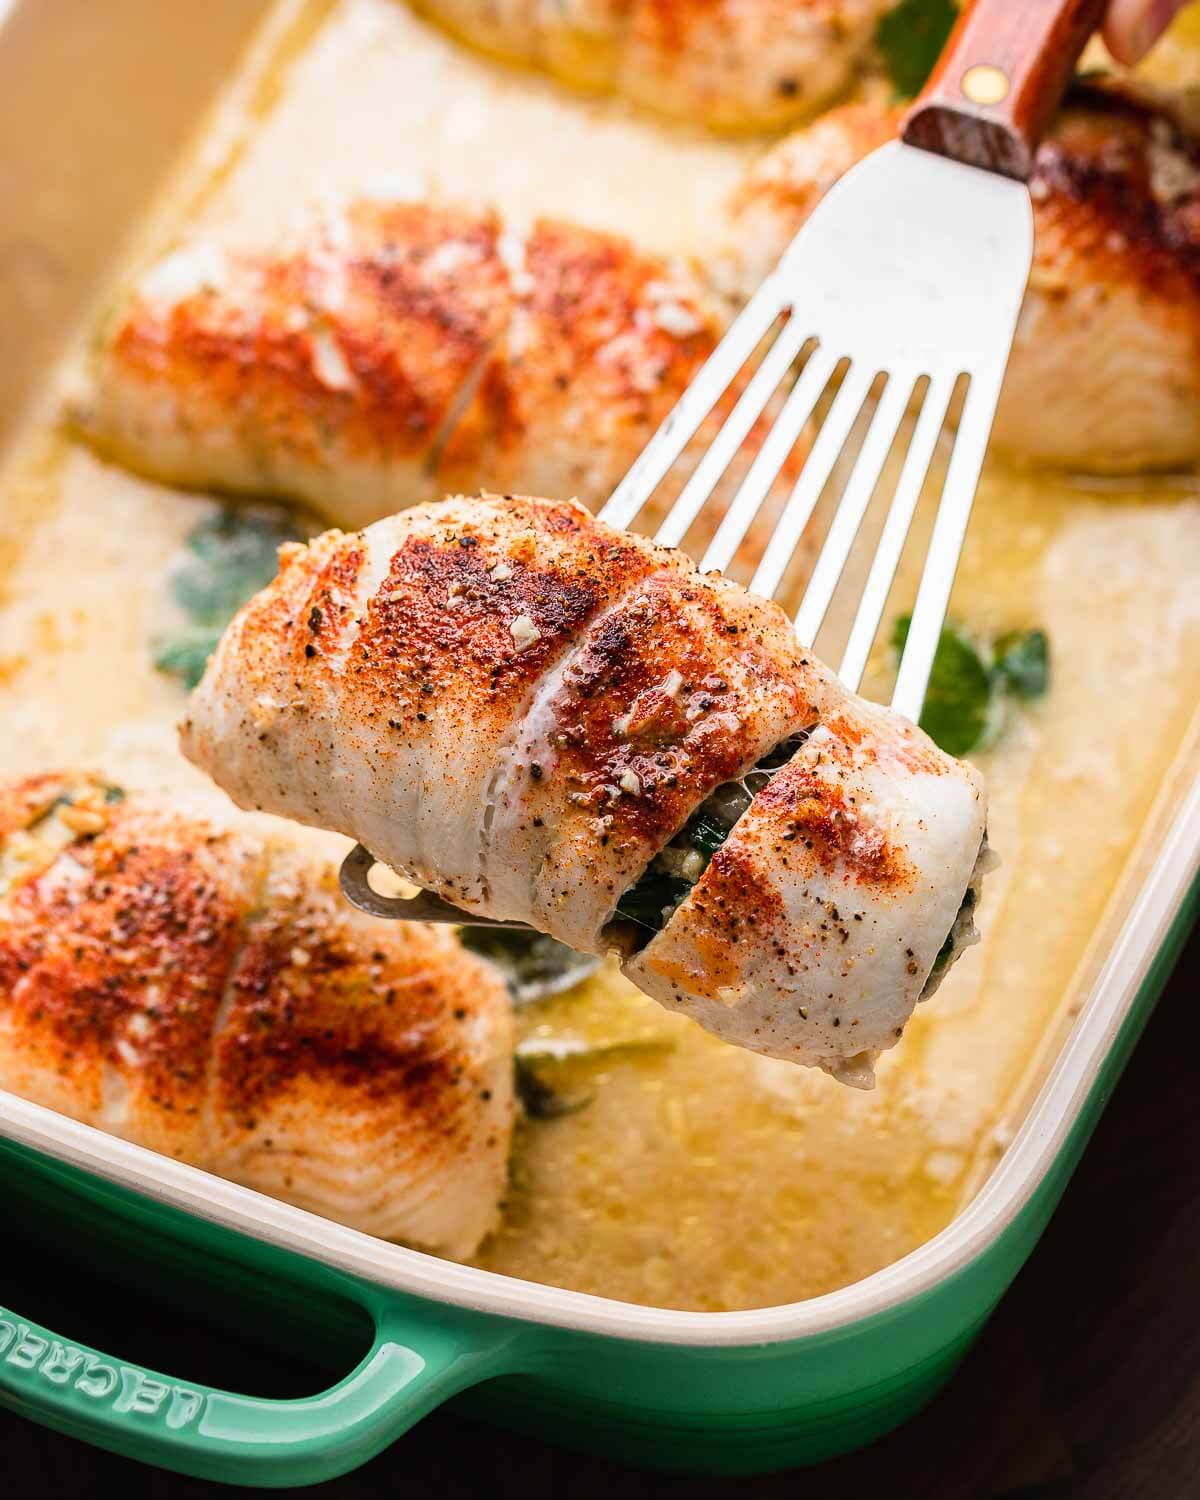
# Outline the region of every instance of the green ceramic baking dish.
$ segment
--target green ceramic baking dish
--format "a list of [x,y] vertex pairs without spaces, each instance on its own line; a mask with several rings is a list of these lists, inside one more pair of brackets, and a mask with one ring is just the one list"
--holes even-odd
[[[0,1402],[24,1416],[125,1455],[211,1479],[266,1486],[311,1483],[353,1469],[451,1396],[510,1426],[640,1464],[731,1475],[813,1462],[868,1441],[912,1414],[949,1376],[1042,1231],[1160,989],[1195,911],[1200,843],[1200,782],[1193,738],[1069,993],[1070,1032],[1054,1047],[1010,1148],[957,1220],[916,1252],[866,1280],[802,1304],[709,1315],[644,1308],[500,1277],[386,1244],[103,1134],[8,1095],[0,1094],[0,1181],[10,1232],[54,1246],[86,1247],[89,1284],[117,1306],[127,1294],[131,1327],[143,1319],[142,1288],[220,1313],[232,1338],[251,1324],[348,1351],[349,1373],[334,1387],[300,1400],[270,1400],[214,1389],[130,1362],[119,1338],[107,1353],[28,1320],[0,1278]],[[43,366],[93,298],[130,214],[149,201],[203,105],[268,7],[262,0],[212,0],[200,9],[115,0],[93,12],[68,0],[25,0],[8,23],[0,53],[0,149],[23,228],[0,282],[0,324],[31,330],[0,367],[0,424],[15,423],[22,393],[44,384]],[[43,109],[66,70],[71,108]],[[189,66],[156,74],[146,59],[182,58]],[[80,161],[79,138],[94,147],[90,164]]]
[[11,1096],[0,1095],[0,1164],[7,1199],[19,1212],[75,1235],[90,1232],[115,1263],[139,1254],[166,1284],[197,1263],[258,1320],[302,1316],[320,1338],[322,1322],[369,1321],[369,1349],[339,1384],[303,1400],[271,1400],[208,1388],[137,1366],[0,1308],[0,1401],[26,1416],[119,1453],[211,1479],[266,1486],[314,1483],[355,1467],[390,1443],[431,1409],[465,1391],[478,1411],[508,1425],[634,1463],[709,1473],[749,1473],[815,1462],[870,1441],[917,1410],[947,1379],[1036,1242],[1070,1175],[1190,928],[1200,894],[1200,788],[1200,781],[1150,828],[1153,858],[1148,874],[1137,868],[1069,1035],[1002,1160],[972,1202],[944,1232],[894,1265],[854,1285],[802,1303],[738,1313],[689,1313],[645,1308],[509,1279],[386,1244],[103,1134]]

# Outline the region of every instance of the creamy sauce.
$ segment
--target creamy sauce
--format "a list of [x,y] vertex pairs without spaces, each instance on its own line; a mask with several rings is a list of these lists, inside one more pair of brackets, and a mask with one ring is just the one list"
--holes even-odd
[[[1014,718],[1000,743],[980,759],[991,788],[991,838],[1004,863],[985,885],[982,944],[968,953],[881,1068],[875,1093],[854,1093],[817,1074],[728,1049],[608,974],[572,994],[521,1011],[525,1047],[586,1041],[593,1054],[547,1065],[563,1090],[591,1100],[575,1114],[520,1127],[504,1224],[479,1255],[479,1264],[514,1275],[663,1306],[724,1310],[790,1301],[846,1284],[898,1258],[947,1224],[1003,1149],[1030,1065],[1061,1016],[1074,974],[1200,695],[1200,492],[1188,481],[1138,492],[1027,478],[993,465],[985,475],[954,600],[955,616],[977,629],[1043,624],[1055,659],[1050,696]],[[240,90],[157,215],[148,255],[200,220],[212,234],[273,233],[313,199],[366,189],[491,200],[516,217],[545,212],[627,232],[660,251],[702,254],[717,206],[755,149],[647,123],[614,101],[579,101],[550,83],[471,57],[389,0],[348,0],[336,6],[297,7],[278,64]],[[169,788],[197,781],[173,748],[182,693],[149,665],[162,617],[165,573],[183,537],[213,502],[133,479],[43,428],[18,445],[3,483],[5,534],[0,571],[0,774],[89,761],[134,784]],[[1177,78],[1195,52],[1175,46],[1170,63]],[[894,614],[911,590],[911,566],[898,586]],[[880,661],[873,686],[886,688],[887,663]]]

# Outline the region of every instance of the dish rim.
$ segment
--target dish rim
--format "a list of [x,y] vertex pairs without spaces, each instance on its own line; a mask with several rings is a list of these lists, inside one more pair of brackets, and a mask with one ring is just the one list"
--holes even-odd
[[[1079,1115],[1101,1067],[1200,869],[1200,780],[1197,774],[1179,801],[1163,835],[1158,857],[1134,894],[1084,1004],[1002,1158],[972,1199],[943,1230],[899,1260],[850,1285],[803,1301],[734,1312],[705,1312],[649,1307],[515,1278],[392,1244],[152,1151],[0,1090],[0,1136],[170,1206],[390,1290],[449,1306],[537,1325],[641,1342],[700,1349],[783,1343],[819,1336],[893,1309],[959,1271],[993,1244],[1019,1213],[1052,1165]],[[1144,842],[1162,820],[1152,806],[1111,900],[1119,900]],[[1188,732],[1181,747],[1186,755],[1194,737]],[[1176,778],[1167,774],[1164,794]]]
[[[1002,1158],[969,1203],[939,1233],[892,1264],[846,1287],[802,1301],[738,1312],[691,1312],[643,1306],[510,1277],[394,1245],[118,1138],[0,1089],[0,1137],[192,1215],[390,1290],[445,1306],[519,1321],[524,1324],[681,1348],[712,1349],[793,1342],[825,1334],[898,1307],[962,1269],[994,1244],[1021,1211],[1053,1165],[1095,1084],[1096,1077],[1200,868],[1200,773],[1173,807],[1159,855],[1131,899],[1083,1005]],[[203,116],[211,122],[223,107],[229,87],[252,81],[297,7],[286,2],[266,6],[240,59]],[[1143,840],[1163,822],[1159,803],[1148,809],[1114,894],[1122,897]],[[168,204],[188,181],[186,173],[155,201]],[[1184,754],[1195,741],[1187,728],[1179,741]],[[1176,781],[1174,766],[1163,779],[1168,787]],[[92,326],[91,309],[79,326]]]

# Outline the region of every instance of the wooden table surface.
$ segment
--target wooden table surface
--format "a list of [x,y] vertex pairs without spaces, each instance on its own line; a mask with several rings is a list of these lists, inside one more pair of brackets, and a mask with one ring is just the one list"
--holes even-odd
[[[527,1500],[532,1496],[601,1496],[616,1487],[624,1500],[663,1494],[702,1500],[734,1492],[765,1500],[803,1495],[825,1500],[893,1493],[902,1499],[982,1500],[1016,1495],[1034,1500],[1185,1500],[1200,1496],[1200,1195],[1195,1186],[1200,1153],[1200,1005],[1200,933],[1193,937],[1048,1232],[950,1387],[917,1419],[870,1449],[809,1471],[733,1482],[643,1474],[573,1455],[451,1416],[432,1416],[388,1452],[317,1493],[349,1500],[397,1495]],[[154,1471],[95,1451],[0,1411],[0,1496],[121,1494],[122,1500],[181,1500],[230,1492],[220,1486]],[[137,1354],[167,1368],[182,1376],[220,1356],[226,1383],[278,1394],[279,1371],[249,1352],[230,1357],[203,1328],[172,1320],[160,1330],[147,1325]],[[63,1272],[40,1253],[17,1265],[6,1255],[2,1300],[27,1312],[70,1334],[75,1303],[62,1297]],[[73,1297],[88,1296],[91,1325],[97,1317],[95,1292],[77,1274]]]

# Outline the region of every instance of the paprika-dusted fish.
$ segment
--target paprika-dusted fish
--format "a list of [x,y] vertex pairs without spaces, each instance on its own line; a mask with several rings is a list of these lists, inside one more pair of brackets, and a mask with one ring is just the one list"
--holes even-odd
[[876,22],[897,0],[592,0],[587,4],[539,4],[532,0],[413,0],[414,7],[466,42],[507,59],[543,69],[569,85],[591,92],[616,93],[647,110],[724,132],[778,131],[816,114],[850,86],[870,59]]
[[717,308],[688,269],[637,251],[623,238],[544,219],[520,233],[493,214],[434,204],[358,201],[309,221],[289,243],[227,247],[208,240],[185,242],[137,281],[104,331],[72,411],[74,423],[102,454],[154,479],[193,488],[303,501],[332,524],[354,527],[485,479],[498,487],[575,495],[596,506],[606,499],[713,348],[722,330]]
[[489,965],[464,951],[448,930],[375,922],[348,908],[337,891],[336,868],[285,829],[266,835],[231,816],[214,821],[208,808],[121,791],[89,775],[51,774],[0,787],[0,1087],[87,1123],[371,1233],[458,1258],[471,1254],[495,1221],[505,1181],[513,1111],[511,1013],[505,988]]
[[[995,444],[1024,460],[1088,472],[1127,473],[1188,467],[1200,460],[1200,140],[1194,96],[1091,82],[1076,85],[1039,150],[1030,183],[1035,225],[1034,260],[992,432]],[[833,112],[774,147],[748,175],[732,200],[726,256],[714,272],[729,293],[745,297],[757,286],[823,195],[844,172],[895,133],[901,111],[853,104]]]
[[279,577],[243,609],[225,634],[182,724],[183,750],[239,803],[351,835],[404,875],[469,911],[526,922],[584,951],[618,951],[629,978],[737,1045],[822,1067],[846,1081],[869,1085],[874,1056],[889,1045],[970,931],[986,812],[981,779],[907,722],[852,695],[797,640],[784,611],[668,549],[602,524],[576,503],[485,495],[414,507],[356,534],[329,533],[305,547],[285,547]]

